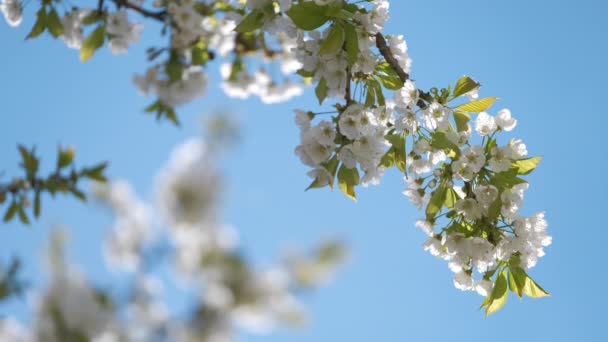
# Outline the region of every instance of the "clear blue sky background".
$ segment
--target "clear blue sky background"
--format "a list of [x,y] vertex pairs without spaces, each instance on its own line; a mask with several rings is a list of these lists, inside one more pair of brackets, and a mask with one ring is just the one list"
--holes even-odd
[[[293,120],[292,108],[316,108],[311,89],[302,97],[285,104],[268,107],[256,100],[242,101],[227,99],[213,83],[207,97],[181,110],[182,129],[158,123],[141,112],[150,99],[139,97],[131,82],[131,73],[145,70],[144,48],[157,31],[149,28],[142,42],[131,49],[127,56],[112,57],[106,48],[85,65],[78,62],[77,53],[48,38],[27,42],[22,41],[32,23],[31,15],[17,31],[0,24],[3,52],[0,56],[0,128],[0,168],[9,177],[17,172],[16,142],[37,146],[47,168],[52,165],[57,144],[73,144],[77,150],[77,160],[81,165],[111,159],[110,176],[129,179],[143,198],[152,198],[153,176],[176,144],[199,132],[201,115],[220,108],[237,112],[243,127],[243,144],[223,163],[228,175],[225,217],[240,230],[247,253],[260,264],[271,262],[285,242],[309,248],[321,236],[342,236],[350,244],[352,256],[331,285],[305,298],[312,318],[309,328],[299,331],[283,330],[269,337],[243,336],[242,341],[435,341],[447,339],[459,341],[489,339],[496,341],[606,341],[606,291],[605,250],[608,237],[605,220],[608,155],[605,145],[607,118],[602,101],[606,98],[608,3],[600,0],[558,1],[526,1],[438,0],[434,1],[391,1],[392,14],[385,33],[404,33],[414,60],[412,75],[422,88],[450,83],[466,73],[483,83],[482,94],[502,97],[496,108],[509,107],[520,123],[514,135],[524,140],[531,154],[545,156],[539,168],[531,175],[524,213],[546,210],[554,243],[531,274],[554,295],[550,298],[520,301],[511,296],[505,308],[487,319],[477,308],[483,298],[473,293],[463,293],[452,286],[452,275],[445,263],[430,256],[420,246],[425,238],[412,224],[419,215],[403,195],[404,182],[397,173],[389,173],[380,186],[360,190],[357,204],[330,190],[303,192],[308,180],[293,150],[299,139]],[[43,216],[28,228],[15,224],[1,225],[0,256],[5,261],[10,254],[20,255],[27,263],[25,275],[35,286],[44,282],[40,253],[53,224],[65,224],[71,231],[70,255],[100,284],[111,285],[112,280],[100,254],[100,241],[112,220],[103,209],[70,199],[44,200]],[[29,317],[23,301],[0,306],[0,313]]]

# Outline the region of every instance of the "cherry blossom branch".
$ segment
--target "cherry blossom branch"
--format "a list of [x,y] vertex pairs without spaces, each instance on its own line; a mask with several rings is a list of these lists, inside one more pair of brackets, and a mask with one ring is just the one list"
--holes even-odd
[[391,67],[397,74],[403,83],[404,82],[409,79],[409,74],[404,71],[399,64],[399,63],[393,55],[382,33],[378,32],[375,36],[376,40],[376,45],[380,52],[387,62]]
[[[402,82],[406,82],[409,78],[409,74],[405,72],[398,62],[394,56],[387,43],[382,33],[378,32],[375,36],[376,40],[376,46],[389,65],[397,74]],[[427,107],[426,103],[423,101],[431,102],[432,100],[431,96],[427,93],[419,89],[418,90],[421,99],[417,103],[418,106],[423,109]]]

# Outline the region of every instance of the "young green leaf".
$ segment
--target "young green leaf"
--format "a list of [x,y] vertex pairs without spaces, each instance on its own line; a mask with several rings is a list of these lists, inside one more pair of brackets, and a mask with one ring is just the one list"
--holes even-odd
[[265,16],[263,10],[253,10],[242,19],[240,23],[236,26],[235,31],[243,33],[249,32],[253,31],[262,27],[264,23],[264,18]]
[[467,76],[462,76],[457,82],[453,92],[452,98],[456,98],[465,94],[473,90],[478,87],[479,87],[479,83],[478,83],[469,77]]
[[426,214],[427,220],[431,221],[434,220],[436,214],[440,211],[444,204],[446,199],[447,187],[445,182],[442,182],[433,193],[429,202],[426,209]]
[[51,35],[55,38],[59,37],[63,32],[63,25],[55,9],[52,9],[47,15],[46,20],[46,24],[47,28]]
[[19,207],[19,204],[15,201],[13,199],[13,201],[5,213],[3,220],[4,222],[8,222],[13,218],[17,211]]
[[326,10],[326,6],[319,6],[313,2],[302,2],[293,5],[286,13],[293,21],[298,28],[309,31],[314,30],[325,24],[329,18],[325,15]]
[[394,162],[396,163],[397,167],[401,172],[406,173],[406,140],[402,135],[398,134],[390,134],[385,137],[391,144],[394,151]]
[[457,129],[460,132],[467,131],[468,129],[468,123],[471,119],[468,113],[458,110],[454,110],[453,112],[453,116],[456,123]]
[[21,205],[19,205],[17,209],[17,211],[20,221],[24,224],[29,225],[30,223],[29,219],[27,215],[23,206]]
[[485,111],[490,108],[497,98],[498,97],[488,97],[482,99],[476,100],[456,107],[456,109],[466,112],[470,112],[477,113]]
[[537,156],[533,157],[524,159],[515,160],[512,164],[513,168],[517,168],[517,173],[520,175],[526,175],[530,173],[535,169],[542,158],[543,157]]
[[360,52],[358,35],[355,26],[349,22],[344,23],[345,39],[345,47],[346,47],[348,63],[349,67],[353,65],[357,60]]
[[343,27],[339,24],[333,24],[326,38],[322,42],[319,50],[319,54],[323,55],[330,54],[334,54],[341,50],[344,44],[345,36],[345,32]]
[[450,140],[447,137],[445,133],[440,131],[436,131],[433,135],[432,133],[431,146],[437,149],[445,150],[450,157],[458,158],[461,153],[460,148]]
[[202,47],[197,44],[197,46],[193,47],[191,51],[191,61],[193,65],[202,65],[206,64],[209,60],[210,56],[208,51],[204,46]]
[[34,207],[33,209],[34,211],[34,215],[37,219],[40,215],[41,209],[41,194],[39,190],[38,189],[35,193],[34,200]]
[[26,40],[29,39],[37,37],[45,31],[47,25],[46,22],[46,16],[45,7],[43,6],[36,12],[37,19],[30,32],[26,37]]
[[74,154],[74,148],[70,147],[63,149],[60,146],[59,148],[57,160],[57,169],[61,169],[68,166],[73,162]]
[[404,83],[403,82],[399,77],[384,75],[377,75],[377,77],[381,82],[384,87],[391,90],[397,90],[402,88]]
[[86,168],[81,171],[81,175],[87,178],[100,182],[105,182],[108,180],[107,179],[103,173],[108,165],[108,163],[107,162],[103,162],[91,168]]
[[327,84],[325,78],[321,78],[315,89],[315,93],[319,102],[321,105],[327,96],[328,90]]
[[548,296],[550,296],[550,294],[537,284],[533,279],[526,275],[526,279],[525,284],[523,288],[523,293],[530,297],[534,298],[538,298]]
[[98,49],[102,46],[105,40],[105,25],[100,25],[83,41],[82,46],[80,52],[80,58],[82,62],[87,61],[94,53]]
[[338,169],[338,182],[340,190],[348,197],[352,199],[355,203],[357,200],[354,188],[358,185],[360,180],[359,175],[357,168],[350,169],[343,165]]
[[365,85],[366,92],[366,96],[365,103],[364,103],[366,107],[370,107],[374,105],[376,101],[375,91],[375,87],[369,85],[370,80],[368,80],[366,86]]
[[507,281],[504,269],[497,277],[495,282],[494,287],[490,295],[491,300],[487,305],[486,312],[486,316],[487,316],[499,310],[506,302],[508,296],[507,285]]
[[513,168],[510,170],[494,174],[490,180],[490,184],[494,185],[500,190],[509,189],[513,187],[514,185],[526,183],[526,181],[518,177],[517,176],[517,169]]
[[395,163],[395,148],[391,147],[382,157],[380,162],[379,167],[384,168],[388,168],[392,167]]
[[460,199],[457,193],[456,192],[453,188],[448,188],[446,193],[445,206],[450,209],[452,209],[457,201]]
[[515,266],[510,266],[508,276],[509,287],[511,291],[515,293],[521,298],[524,290],[526,280],[528,277],[525,272],[521,267]]

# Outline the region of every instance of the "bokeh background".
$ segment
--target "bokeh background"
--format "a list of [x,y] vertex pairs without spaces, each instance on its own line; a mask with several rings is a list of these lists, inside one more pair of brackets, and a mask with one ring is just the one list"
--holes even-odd
[[[270,336],[240,335],[241,341],[429,341],[450,340],[537,341],[606,341],[606,243],[608,236],[605,217],[608,191],[608,151],[606,145],[608,118],[603,101],[607,97],[608,23],[608,2],[600,0],[523,1],[439,0],[431,1],[391,1],[391,17],[384,33],[404,33],[414,61],[412,75],[422,89],[452,84],[465,73],[482,83],[481,96],[501,96],[494,109],[509,107],[520,122],[513,135],[524,140],[531,155],[545,156],[539,168],[530,176],[524,215],[545,209],[554,243],[530,274],[553,295],[549,298],[517,300],[512,294],[502,310],[488,318],[478,308],[483,298],[474,293],[463,293],[452,286],[452,273],[444,262],[429,255],[420,248],[425,236],[412,224],[420,215],[401,193],[406,184],[397,172],[388,172],[380,186],[359,189],[359,203],[353,203],[338,192],[327,189],[303,192],[309,181],[293,150],[300,140],[293,119],[293,108],[319,109],[312,89],[291,102],[268,106],[256,99],[241,101],[226,98],[219,88],[215,71],[206,97],[180,109],[181,128],[157,122],[142,109],[153,100],[138,95],[130,76],[146,69],[144,49],[158,37],[155,26],[147,27],[140,43],[133,46],[127,55],[115,57],[105,48],[85,64],[79,62],[77,52],[48,37],[27,43],[23,39],[34,21],[29,7],[24,23],[17,31],[0,23],[0,166],[3,181],[18,173],[16,143],[37,146],[45,167],[51,169],[58,144],[76,146],[76,161],[83,166],[110,159],[109,176],[130,180],[141,197],[153,200],[154,177],[173,147],[186,138],[200,134],[202,118],[217,111],[234,113],[241,127],[241,144],[223,157],[221,166],[227,175],[223,217],[240,231],[242,243],[248,256],[261,266],[273,262],[285,245],[311,247],[321,237],[343,237],[350,247],[350,258],[328,286],[305,297],[312,321],[302,330],[282,329]],[[54,225],[66,226],[70,231],[69,255],[96,283],[109,288],[121,288],[121,275],[108,270],[101,253],[101,242],[112,221],[108,212],[98,206],[60,197],[54,200],[44,197],[42,217],[28,228],[16,223],[0,225],[0,261],[17,254],[25,261],[24,275],[34,289],[46,283],[41,253]],[[0,315],[13,315],[27,324],[32,313],[27,297],[0,305]],[[189,299],[169,289],[167,299],[176,312],[187,306]],[[174,275],[161,272],[160,277],[170,279]]]

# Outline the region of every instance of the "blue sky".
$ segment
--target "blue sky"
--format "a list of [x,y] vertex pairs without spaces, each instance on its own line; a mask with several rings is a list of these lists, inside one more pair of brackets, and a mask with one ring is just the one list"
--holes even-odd
[[[85,64],[79,63],[76,52],[47,37],[30,42],[22,41],[32,23],[31,15],[17,31],[0,23],[0,40],[5,44],[0,59],[1,112],[0,167],[8,176],[17,173],[16,142],[37,146],[46,166],[51,168],[57,144],[74,144],[79,165],[110,159],[109,175],[130,180],[143,198],[151,198],[155,172],[163,164],[173,146],[199,132],[201,116],[222,108],[236,113],[242,125],[243,144],[227,157],[222,164],[227,173],[228,190],[225,199],[224,217],[238,228],[248,255],[261,264],[270,263],[285,243],[309,248],[322,236],[341,236],[350,244],[351,257],[330,285],[305,297],[312,321],[305,330],[283,330],[269,337],[243,336],[242,341],[329,341],[472,340],[605,341],[606,274],[604,252],[608,235],[602,214],[606,207],[608,154],[604,142],[608,116],[603,113],[601,102],[606,95],[608,48],[604,34],[608,33],[607,3],[599,0],[559,1],[512,1],[506,2],[436,0],[432,1],[391,1],[391,18],[384,32],[405,34],[413,61],[412,76],[421,88],[448,85],[466,73],[482,83],[482,95],[502,97],[494,109],[509,107],[519,123],[513,135],[524,140],[531,155],[544,155],[541,165],[530,177],[524,213],[546,210],[554,243],[530,274],[552,294],[552,298],[520,301],[511,296],[505,308],[487,319],[477,308],[483,299],[475,293],[463,293],[452,286],[452,274],[445,263],[422,251],[423,234],[412,225],[419,214],[402,194],[404,182],[396,172],[388,173],[380,186],[360,190],[357,204],[328,189],[303,192],[308,183],[304,167],[292,153],[299,140],[292,112],[294,108],[318,109],[311,88],[298,100],[266,107],[257,100],[239,101],[226,98],[212,82],[207,97],[181,109],[182,128],[157,123],[141,111],[150,100],[139,96],[131,83],[131,74],[146,69],[144,50],[157,31],[150,26],[142,40],[125,56],[113,57],[106,48]],[[43,216],[28,228],[17,224],[3,225],[0,242],[0,259],[16,253],[27,262],[25,275],[34,285],[42,283],[41,251],[52,227],[58,223],[70,227],[70,255],[100,284],[111,285],[112,278],[101,257],[99,242],[112,220],[103,209],[70,199],[44,200]],[[15,301],[0,307],[0,313],[28,317],[24,302]]]

